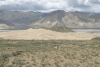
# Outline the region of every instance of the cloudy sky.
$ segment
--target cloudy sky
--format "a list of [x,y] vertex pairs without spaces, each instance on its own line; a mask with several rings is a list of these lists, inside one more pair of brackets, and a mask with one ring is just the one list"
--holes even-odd
[[50,12],[56,10],[63,10],[67,12],[70,11],[77,11],[92,12],[98,12],[96,13],[100,12],[100,0],[0,0],[0,9],[5,9],[14,10],[27,11],[31,11],[46,12]]

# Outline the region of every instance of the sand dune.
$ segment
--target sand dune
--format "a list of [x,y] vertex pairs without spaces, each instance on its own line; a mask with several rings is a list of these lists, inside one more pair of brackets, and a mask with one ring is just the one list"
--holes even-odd
[[56,40],[60,39],[73,40],[89,40],[95,37],[99,37],[100,35],[100,33],[92,33],[78,32],[71,32],[65,33],[57,32],[53,31],[40,28],[38,29],[33,29],[29,28],[31,29],[17,31],[5,32],[0,32],[0,37],[4,38],[5,39],[18,39],[29,40],[33,40],[31,39],[36,40]]

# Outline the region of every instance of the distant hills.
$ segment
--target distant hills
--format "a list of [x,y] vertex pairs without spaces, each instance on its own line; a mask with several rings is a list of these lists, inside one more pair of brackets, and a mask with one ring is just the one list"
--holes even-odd
[[[34,22],[38,20],[39,20],[39,19],[41,15],[42,14],[38,14],[31,12],[17,12],[19,11],[15,12],[17,11],[13,11],[2,9],[0,9],[0,19],[6,22],[6,23],[3,24],[8,24],[6,25],[11,26],[14,25],[12,26],[19,29],[20,27],[21,29],[23,28],[30,27],[27,25],[29,25]],[[2,23],[1,21],[0,23]],[[11,25],[9,25],[9,24],[10,24]]]
[[62,26],[72,28],[100,28],[100,14],[98,13],[99,14],[95,13],[81,12],[75,11],[77,12],[66,12],[62,10],[59,10],[48,13],[31,12],[27,12],[13,11],[8,10],[4,9],[0,9],[0,25],[2,24],[6,24],[4,25],[9,27],[6,28],[5,26],[4,29],[26,29],[32,27],[30,28],[35,28],[42,27],[51,28],[55,26]]

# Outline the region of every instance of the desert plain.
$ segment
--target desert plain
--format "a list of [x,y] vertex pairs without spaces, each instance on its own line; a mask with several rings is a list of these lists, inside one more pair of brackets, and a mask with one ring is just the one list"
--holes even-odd
[[43,29],[33,29],[29,28],[31,29],[17,31],[7,32],[0,32],[0,38],[1,36],[0,43],[0,67],[100,67],[100,33],[94,33],[76,32],[71,32],[65,33],[67,32],[61,33],[63,32],[57,32],[49,30]]

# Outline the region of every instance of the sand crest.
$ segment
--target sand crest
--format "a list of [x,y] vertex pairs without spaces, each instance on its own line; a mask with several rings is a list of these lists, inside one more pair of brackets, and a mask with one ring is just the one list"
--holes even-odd
[[57,40],[61,39],[66,40],[89,40],[95,37],[99,37],[100,35],[100,33],[92,33],[78,32],[71,32],[65,33],[57,32],[53,31],[40,28],[38,29],[34,29],[30,28],[26,30],[20,30],[8,32],[0,32],[0,37],[1,37],[5,39],[18,39],[29,40],[33,40],[31,39],[36,40]]

